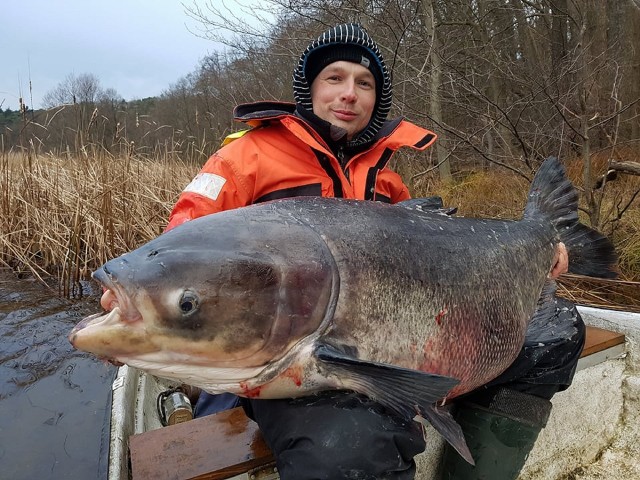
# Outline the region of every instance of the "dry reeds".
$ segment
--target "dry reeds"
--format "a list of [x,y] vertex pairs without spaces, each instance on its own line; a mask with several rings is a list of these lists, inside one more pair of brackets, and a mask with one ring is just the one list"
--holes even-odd
[[116,158],[103,154],[95,157],[73,156],[62,157],[42,156],[27,158],[22,155],[4,153],[2,157],[0,180],[2,195],[0,202],[0,261],[19,272],[27,271],[40,278],[52,275],[58,278],[64,296],[81,296],[80,280],[87,278],[90,271],[109,259],[128,251],[157,236],[162,232],[172,206],[180,192],[198,170],[197,166],[184,164],[174,159],[150,161],[131,157]]
[[640,312],[640,281],[633,281],[600,279],[568,274],[561,276],[559,283],[558,294],[576,303],[602,308],[629,311]]
[[[0,154],[0,262],[19,272],[27,272],[41,278],[56,278],[64,296],[82,295],[81,281],[105,261],[137,247],[160,234],[163,230],[172,207],[179,193],[198,171],[200,165],[181,162],[168,151],[151,159],[143,159],[128,155],[114,157],[105,152],[73,156]],[[561,283],[561,294],[579,302],[600,305],[626,305],[629,309],[640,310],[640,198],[636,198],[622,216],[617,216],[624,199],[640,188],[640,177],[628,177],[617,180],[609,186],[603,202],[603,210],[608,220],[605,224],[620,256],[621,282],[604,282],[567,276]],[[524,178],[501,169],[458,172],[456,183],[442,184],[434,174],[420,177],[420,185],[414,185],[414,196],[442,195],[445,205],[458,207],[460,216],[520,219],[529,184]],[[579,186],[579,167],[570,162],[569,173]]]

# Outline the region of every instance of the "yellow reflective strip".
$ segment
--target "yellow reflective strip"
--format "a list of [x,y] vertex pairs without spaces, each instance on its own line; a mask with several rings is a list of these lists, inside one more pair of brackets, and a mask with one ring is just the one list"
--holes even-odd
[[221,145],[222,146],[224,146],[241,137],[249,131],[251,130],[249,129],[245,129],[247,130],[243,130],[236,132],[232,133],[225,137]]

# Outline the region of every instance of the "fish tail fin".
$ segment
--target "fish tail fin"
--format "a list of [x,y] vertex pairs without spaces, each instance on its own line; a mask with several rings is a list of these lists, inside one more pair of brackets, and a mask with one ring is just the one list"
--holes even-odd
[[569,253],[569,272],[576,274],[604,278],[615,278],[619,275],[616,270],[618,258],[613,245],[610,240],[602,235],[598,232],[582,224],[578,223],[563,236],[561,234],[561,241],[563,241]]
[[604,278],[613,278],[617,276],[616,270],[617,258],[614,247],[610,240],[598,232],[580,223],[578,217],[578,193],[568,178],[564,167],[556,157],[549,157],[542,164],[536,174],[530,188],[523,218],[530,220],[549,219],[558,235],[558,240],[564,243],[569,253],[569,272],[576,274]]

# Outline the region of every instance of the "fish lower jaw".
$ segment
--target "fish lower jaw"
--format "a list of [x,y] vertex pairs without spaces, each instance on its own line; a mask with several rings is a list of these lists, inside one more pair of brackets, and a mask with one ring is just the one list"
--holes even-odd
[[157,347],[140,341],[143,337],[144,327],[142,321],[135,324],[123,322],[119,307],[111,311],[99,313],[87,317],[75,326],[68,336],[70,343],[77,349],[88,352],[103,360],[119,366],[123,363],[120,359],[121,354],[129,354],[131,350],[148,351]]
[[120,323],[119,318],[119,309],[115,308],[114,310],[107,312],[96,313],[85,318],[74,327],[70,335],[71,338],[76,334],[86,329],[91,329],[109,326],[113,324]]
[[118,361],[156,376],[199,387],[208,392],[214,394],[229,392],[242,395],[251,384],[251,388],[259,388],[259,383],[254,380],[262,371],[264,367],[238,368],[227,368],[199,366],[172,361],[168,363],[146,359],[139,357],[129,357],[125,356],[118,356]]
[[139,324],[141,327],[143,323],[143,317],[138,315],[132,317],[126,314],[118,305],[113,310],[99,314],[92,315],[81,322],[78,326],[84,328],[89,327],[96,328],[113,327],[118,326],[135,327]]
[[91,325],[93,327],[98,327],[109,326],[114,324],[123,323],[128,323],[123,321],[120,308],[116,307],[109,311],[104,313],[102,317],[98,317],[96,322],[92,322]]

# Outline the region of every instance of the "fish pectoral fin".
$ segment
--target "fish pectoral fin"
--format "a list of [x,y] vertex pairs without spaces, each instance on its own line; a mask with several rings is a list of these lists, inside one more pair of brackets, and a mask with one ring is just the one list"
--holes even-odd
[[431,424],[456,451],[469,463],[475,466],[474,460],[468,447],[462,430],[460,426],[455,420],[447,408],[438,406],[432,404],[424,408],[422,412],[424,416],[416,415],[413,419],[424,425]]
[[363,394],[410,420],[425,408],[440,399],[444,398],[451,389],[458,384],[459,380],[453,378],[395,366],[387,364],[365,361],[346,354],[329,345],[321,344],[315,349],[315,356],[319,365],[327,376],[334,376],[340,378],[340,384],[347,388]]
[[475,465],[461,428],[446,408],[436,406],[435,402],[443,398],[460,381],[453,378],[385,364],[361,360],[342,352],[333,346],[322,344],[315,349],[315,355],[319,365],[328,376],[338,376],[345,387],[366,395],[386,407],[407,418],[411,418],[423,424],[431,424],[468,463]]

